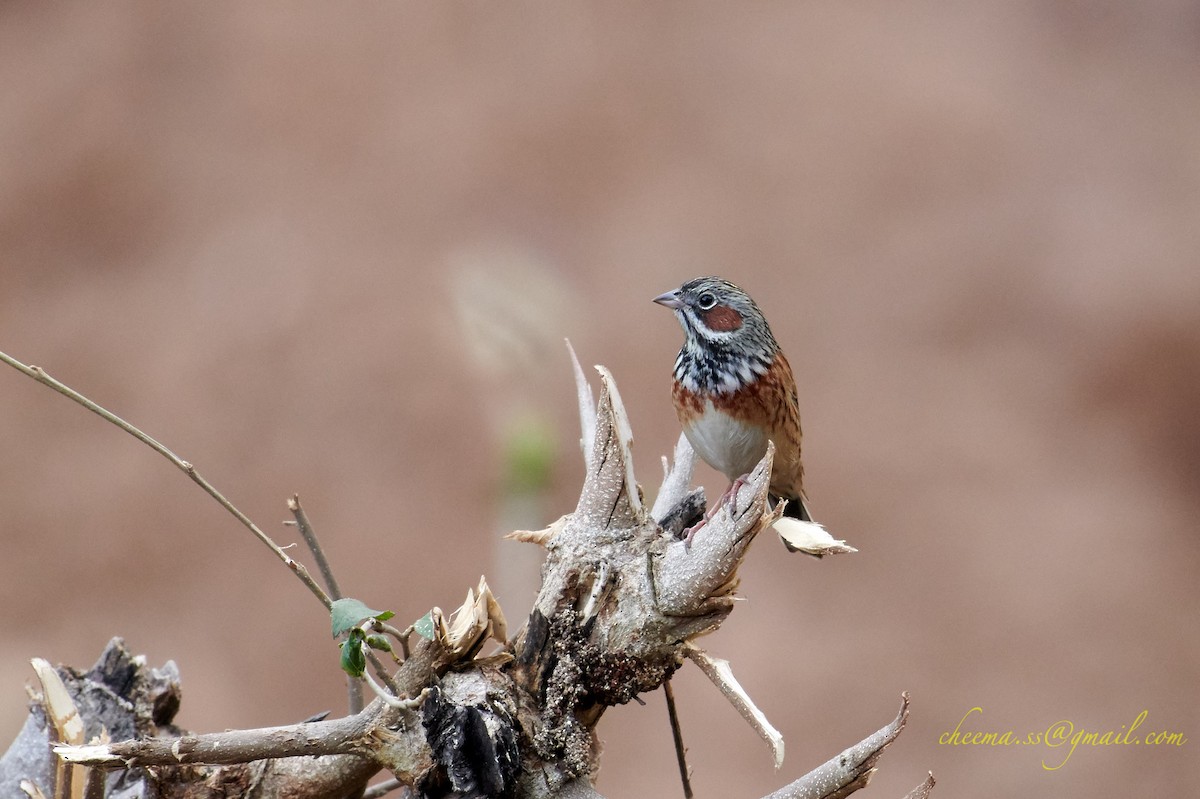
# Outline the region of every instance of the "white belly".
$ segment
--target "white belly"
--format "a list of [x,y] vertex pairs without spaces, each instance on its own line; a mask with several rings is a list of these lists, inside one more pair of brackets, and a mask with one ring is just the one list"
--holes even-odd
[[711,402],[706,402],[704,414],[683,431],[695,451],[705,462],[725,475],[732,481],[750,472],[766,452],[767,438],[764,431],[759,427],[748,425],[714,409]]

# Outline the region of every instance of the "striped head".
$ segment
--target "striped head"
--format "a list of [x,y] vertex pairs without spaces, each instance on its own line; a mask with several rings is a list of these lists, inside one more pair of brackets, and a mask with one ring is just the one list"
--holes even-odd
[[780,350],[765,318],[752,299],[739,286],[717,277],[700,277],[655,298],[654,302],[673,309],[685,333],[685,341],[675,361],[674,376],[684,388],[693,393],[727,394],[752,383],[767,372]]

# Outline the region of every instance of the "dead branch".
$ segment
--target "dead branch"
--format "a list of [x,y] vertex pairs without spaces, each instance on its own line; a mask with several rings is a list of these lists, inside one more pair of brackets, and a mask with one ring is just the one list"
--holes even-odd
[[906,724],[908,713],[908,694],[903,694],[900,711],[892,722],[857,744],[849,748],[794,782],[769,795],[766,799],[840,799],[867,785],[875,770],[874,766],[883,751],[899,734]]
[[[682,439],[653,508],[648,508],[633,472],[631,429],[612,376],[601,367],[599,399],[593,413],[589,386],[578,370],[586,475],[577,507],[545,531],[520,536],[547,549],[542,585],[525,625],[508,643],[504,616],[484,581],[449,618],[435,608],[428,617],[428,638],[419,638],[382,698],[346,718],[261,729],[191,736],[170,726],[170,714],[154,713],[154,702],[124,700],[125,724],[111,723],[105,711],[79,705],[89,743],[53,747],[61,762],[105,770],[109,796],[186,795],[200,797],[253,793],[257,797],[339,798],[362,791],[370,777],[385,769],[417,795],[505,796],[526,799],[602,799],[590,785],[599,767],[595,727],[606,710],[661,686],[687,658],[697,663],[771,747],[778,765],[783,759],[783,740],[733,677],[728,663],[699,650],[694,640],[721,625],[734,608],[738,568],[757,535],[778,519],[766,500],[773,452],[770,448],[739,490],[735,503],[718,511],[687,547],[677,533],[704,508],[689,484],[694,456]],[[907,698],[894,722],[771,797],[843,797],[865,785],[882,750],[900,733],[907,715]],[[51,736],[44,718],[30,732],[50,768],[37,771],[34,787],[54,786]],[[31,366],[21,370],[95,410],[99,407]],[[145,693],[154,671],[135,661],[127,683]],[[0,785],[18,785],[13,773],[26,767],[6,758],[0,762]],[[485,656],[482,649],[489,638],[502,642],[501,650]],[[118,784],[143,786],[144,790],[118,794]],[[96,739],[102,726],[117,740]],[[80,687],[71,695],[81,703],[88,693]],[[156,449],[181,464],[166,448],[153,442]]]
[[690,783],[690,772],[686,759],[686,748],[683,741],[681,728],[671,681],[667,679],[663,684],[664,694],[669,716],[683,791],[685,799],[692,799],[694,795]]
[[912,790],[904,799],[928,799],[932,789],[936,783],[932,772],[929,772],[926,780]]

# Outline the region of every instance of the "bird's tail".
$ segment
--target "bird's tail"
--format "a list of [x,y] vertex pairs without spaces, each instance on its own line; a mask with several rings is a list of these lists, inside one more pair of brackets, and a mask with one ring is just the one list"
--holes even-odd
[[782,517],[774,523],[774,527],[789,552],[801,552],[819,558],[827,554],[838,554],[858,551],[843,540],[834,539],[824,527],[813,520],[805,501],[801,496],[787,501]]
[[788,500],[783,512],[784,517],[798,520],[804,522],[815,523],[803,497],[799,497]]

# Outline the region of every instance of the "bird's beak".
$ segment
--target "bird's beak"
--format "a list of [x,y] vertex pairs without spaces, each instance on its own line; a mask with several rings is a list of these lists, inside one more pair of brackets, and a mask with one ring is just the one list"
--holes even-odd
[[654,302],[672,309],[678,309],[683,306],[683,302],[679,298],[679,290],[674,290],[661,294],[653,299]]

